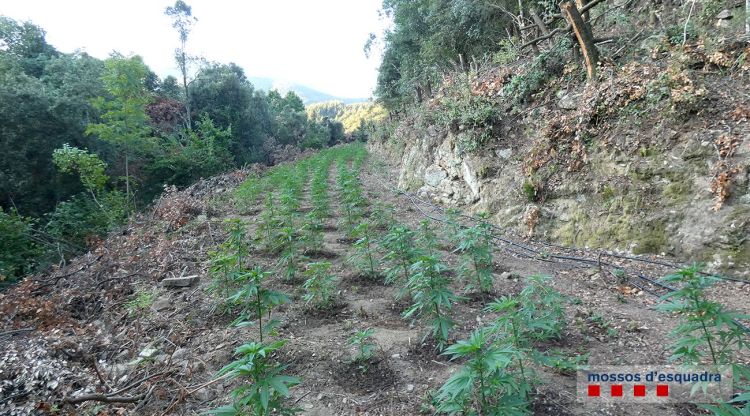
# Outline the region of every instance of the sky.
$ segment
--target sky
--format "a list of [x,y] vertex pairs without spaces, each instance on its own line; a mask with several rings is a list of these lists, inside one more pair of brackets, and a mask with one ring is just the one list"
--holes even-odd
[[[186,0],[198,20],[188,40],[188,53],[221,63],[233,62],[244,68],[247,76],[268,77],[282,82],[299,83],[339,97],[352,98],[370,98],[376,82],[380,53],[374,52],[369,60],[364,54],[363,46],[371,32],[380,34],[387,23],[380,18],[378,12],[383,0]],[[0,0],[0,14],[22,21],[29,20],[46,30],[48,43],[63,52],[84,51],[98,58],[106,58],[113,51],[141,55],[148,66],[161,77],[178,72],[173,58],[179,39],[164,11],[174,0],[134,0],[124,1],[102,0]]]

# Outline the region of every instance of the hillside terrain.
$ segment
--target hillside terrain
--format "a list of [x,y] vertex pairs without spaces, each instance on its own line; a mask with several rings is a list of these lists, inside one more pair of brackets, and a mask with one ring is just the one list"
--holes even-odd
[[[351,102],[300,85],[279,85],[269,78],[251,78],[237,64],[211,62],[189,54],[195,17],[189,4],[179,0],[163,10],[180,42],[173,56],[181,77],[159,78],[138,55],[113,54],[106,59],[55,50],[41,27],[0,15],[0,403],[0,415],[395,415],[508,416],[541,415],[750,416],[750,0],[646,0],[536,1],[384,0],[379,15],[384,32],[370,34],[363,48],[366,56],[382,52],[374,100]],[[641,402],[634,383],[594,385],[585,372],[612,366],[717,370],[724,379],[720,398],[715,384],[667,384],[667,398],[650,382]]]
[[[677,322],[654,310],[660,288],[637,276],[657,277],[671,268],[615,257],[605,259],[612,267],[521,256],[510,245],[492,245],[491,286],[480,292],[461,277],[463,256],[453,251],[451,226],[428,218],[444,218],[424,201],[397,191],[386,161],[364,153],[362,146],[337,148],[269,171],[261,168],[235,172],[205,180],[183,191],[165,193],[151,211],[133,219],[124,231],[102,243],[96,250],[51,273],[27,279],[12,291],[0,295],[3,320],[2,387],[9,394],[1,407],[3,414],[195,414],[224,404],[239,382],[215,377],[218,370],[232,361],[235,348],[261,336],[258,325],[235,327],[231,325],[243,303],[227,303],[220,291],[242,289],[240,281],[222,287],[224,257],[231,254],[235,235],[254,236],[241,267],[279,271],[268,276],[262,286],[286,294],[290,299],[271,312],[276,327],[265,336],[287,341],[272,357],[285,365],[284,373],[301,379],[286,402],[308,414],[416,414],[430,409],[430,396],[462,365],[437,352],[428,320],[401,316],[409,307],[408,297],[398,296],[404,281],[382,282],[391,262],[382,259],[385,247],[375,243],[399,225],[414,230],[417,245],[433,252],[448,267],[449,289],[461,297],[447,311],[454,324],[446,341],[451,343],[469,336],[475,329],[496,320],[498,315],[484,308],[497,296],[522,296],[522,289],[536,282],[528,276],[547,275],[545,290],[560,291],[560,307],[559,335],[534,347],[560,361],[533,366],[537,372],[532,404],[534,415],[589,414],[594,410],[575,400],[574,363],[627,363],[660,363],[670,354],[662,338]],[[326,200],[331,214],[323,217],[312,245],[303,240],[278,252],[266,245],[271,234],[284,228],[267,228],[273,211],[284,222],[287,189],[301,196],[290,219],[304,225]],[[373,276],[363,258],[362,231],[352,240],[346,175],[358,172],[363,218],[367,220],[375,263]],[[597,414],[684,415],[699,411],[693,405],[597,405]],[[710,296],[746,313],[750,312],[750,284],[725,281],[712,288]],[[320,303],[310,293],[304,264],[330,264],[329,303]],[[358,350],[349,337],[366,329],[372,330],[366,341],[374,348],[371,358],[352,362]],[[611,274],[617,267],[629,270],[624,281]],[[321,183],[329,198],[319,199]]]
[[[663,51],[654,57],[621,67],[602,67],[598,83],[582,83],[564,77],[547,85],[524,110],[496,113],[489,127],[492,135],[476,150],[465,150],[477,132],[459,122],[447,126],[437,120],[457,93],[449,89],[392,127],[392,132],[369,144],[374,150],[399,163],[398,186],[453,206],[461,206],[475,213],[488,212],[494,223],[522,235],[571,246],[612,249],[636,253],[669,254],[684,261],[704,261],[715,271],[730,271],[746,278],[750,276],[750,142],[750,106],[750,66],[742,60],[749,48],[742,43],[729,44],[710,55],[699,44],[684,51]],[[495,95],[510,81],[507,67],[492,67],[470,76],[456,79],[477,94],[475,100],[493,100],[500,109],[508,100]]]

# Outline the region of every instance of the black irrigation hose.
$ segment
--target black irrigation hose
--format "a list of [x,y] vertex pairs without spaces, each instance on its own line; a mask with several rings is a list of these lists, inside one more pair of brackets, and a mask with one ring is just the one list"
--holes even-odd
[[[646,258],[619,254],[608,252],[601,252],[599,255],[618,258],[657,265],[677,269],[684,267],[674,263],[657,260],[652,260]],[[417,201],[422,204],[430,206],[444,215],[445,209],[411,194],[397,189],[396,192],[408,197],[415,206]],[[462,213],[457,216],[475,222],[479,222],[487,224],[490,228],[498,232],[505,234],[503,229],[493,224],[486,222],[481,219]],[[560,245],[543,241],[531,240],[534,243],[557,248],[569,251],[585,251],[585,249]],[[507,243],[534,253],[540,253],[535,249],[497,236],[493,236]],[[592,260],[581,257],[561,256],[550,254],[549,257],[577,261],[582,261],[591,264]],[[712,275],[717,278],[723,280],[736,282],[750,284],[750,281],[729,276]],[[707,273],[700,273],[704,275],[710,275]],[[446,220],[440,220],[442,223]],[[600,261],[594,261],[598,264]],[[651,280],[646,277],[645,280]]]
[[[528,258],[544,261],[543,257],[551,258],[570,261],[592,265],[611,267],[613,269],[619,269],[628,272],[628,270],[608,262],[601,261],[601,259],[594,260],[581,257],[558,255],[547,253],[542,253],[530,247],[493,235],[493,239],[499,240],[503,242],[526,250],[537,254],[537,256],[531,256],[527,254],[519,253],[504,247],[506,251]],[[417,201],[429,206],[433,207],[433,210],[444,213],[445,209],[429,202],[427,202],[404,191],[396,190],[396,193],[406,196],[419,212],[424,216],[434,221],[446,223],[448,221],[443,218],[438,218],[427,213],[418,205]],[[661,287],[669,292],[675,292],[677,289],[646,276],[640,273],[632,273],[637,277],[655,286]],[[658,298],[664,297],[663,296],[639,283],[629,280],[629,283],[650,294]],[[750,328],[733,319],[733,323],[743,330],[746,334],[750,334]],[[718,276],[716,277],[726,280],[731,280],[746,283],[750,282],[743,280]],[[469,218],[478,222],[485,222],[480,219],[474,219],[473,217],[463,214],[459,214],[460,217]],[[492,224],[486,223],[493,229],[500,230],[500,228]],[[636,258],[631,259],[644,262],[644,259]],[[619,256],[615,255],[614,257],[626,258],[630,256]],[[570,250],[575,250],[568,247],[558,246]]]

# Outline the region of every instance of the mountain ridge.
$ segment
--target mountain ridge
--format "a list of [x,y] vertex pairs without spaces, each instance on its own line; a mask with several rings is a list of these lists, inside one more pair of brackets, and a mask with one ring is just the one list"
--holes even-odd
[[329,101],[340,101],[346,104],[358,103],[368,101],[368,98],[353,98],[341,97],[326,93],[308,86],[302,84],[291,82],[285,82],[266,77],[248,77],[248,80],[258,89],[268,91],[275,89],[284,94],[289,91],[293,91],[298,94],[306,105],[311,104]]

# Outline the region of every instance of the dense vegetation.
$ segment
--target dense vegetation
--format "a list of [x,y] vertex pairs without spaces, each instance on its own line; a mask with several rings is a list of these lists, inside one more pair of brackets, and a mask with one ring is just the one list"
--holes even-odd
[[5,236],[14,236],[0,243],[0,275],[12,280],[56,258],[80,252],[114,226],[123,222],[131,211],[149,202],[167,185],[186,186],[198,179],[250,163],[275,163],[276,154],[285,147],[320,148],[344,140],[343,125],[332,120],[315,121],[307,116],[303,102],[295,93],[262,92],[255,88],[236,64],[209,63],[196,67],[197,60],[186,53],[192,18],[190,7],[180,0],[165,13],[172,18],[181,42],[175,57],[183,79],[169,76],[161,80],[138,56],[125,56],[115,53],[103,61],[81,52],[66,55],[47,43],[42,27],[0,16],[0,104],[0,228]]
[[[451,81],[457,73],[472,72],[484,65],[510,65],[514,67],[513,76],[500,95],[523,101],[553,78],[560,78],[564,64],[578,65],[582,60],[576,46],[561,34],[569,32],[569,22],[561,12],[562,2],[548,0],[522,1],[508,0],[474,1],[454,0],[383,0],[383,13],[393,20],[393,25],[381,35],[372,34],[364,48],[368,54],[378,42],[384,49],[375,96],[392,113],[400,113],[430,98],[442,96],[437,92],[442,88],[456,87],[466,83]],[[632,53],[634,46],[629,40],[636,34],[656,38],[665,37],[667,41],[678,45],[698,38],[704,45],[716,45],[717,41],[735,38],[738,33],[750,34],[750,21],[743,3],[719,0],[707,0],[698,2],[644,1],[623,3],[598,1],[573,3],[597,5],[583,13],[583,18],[591,30],[603,56]],[[733,19],[717,22],[717,15],[724,9]],[[464,102],[460,106],[467,112],[477,109],[476,103]],[[526,68],[517,68],[524,61]]]
[[310,119],[321,121],[325,119],[333,120],[342,123],[345,133],[354,133],[358,131],[366,131],[367,127],[372,128],[374,124],[383,120],[387,115],[386,111],[382,106],[369,102],[346,104],[341,101],[327,101],[307,105],[307,114]]

